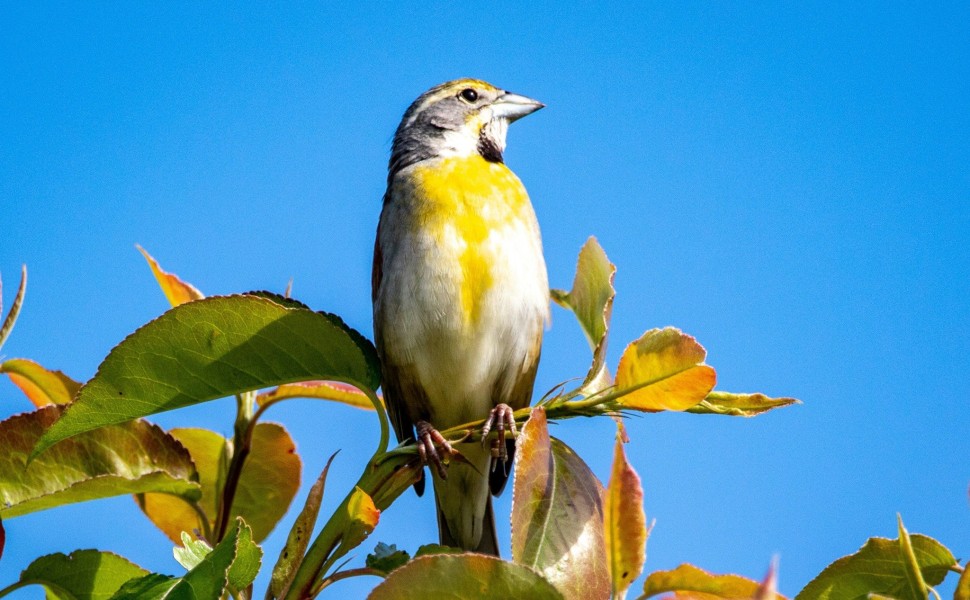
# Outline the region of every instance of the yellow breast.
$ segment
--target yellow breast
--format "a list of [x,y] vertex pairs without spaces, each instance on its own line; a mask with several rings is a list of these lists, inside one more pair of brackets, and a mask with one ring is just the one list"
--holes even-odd
[[481,300],[493,284],[495,267],[492,248],[486,242],[491,234],[519,224],[525,215],[532,215],[528,196],[520,180],[502,163],[490,162],[478,155],[446,158],[418,167],[413,174],[415,189],[421,200],[416,209],[414,225],[433,237],[444,247],[453,246],[456,260],[461,272],[460,301],[466,322],[477,323],[481,307]]

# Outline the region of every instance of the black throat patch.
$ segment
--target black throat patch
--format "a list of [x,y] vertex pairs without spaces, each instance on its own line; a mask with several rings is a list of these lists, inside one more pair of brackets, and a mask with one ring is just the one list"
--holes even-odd
[[502,150],[495,141],[486,132],[484,128],[477,141],[477,150],[484,159],[490,162],[499,163],[503,163],[503,157]]

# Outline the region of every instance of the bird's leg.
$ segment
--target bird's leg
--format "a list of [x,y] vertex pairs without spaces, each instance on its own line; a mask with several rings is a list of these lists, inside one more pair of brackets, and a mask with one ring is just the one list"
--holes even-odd
[[449,442],[427,421],[420,420],[415,423],[417,434],[417,447],[420,458],[424,464],[433,465],[439,476],[443,479],[447,479],[447,469],[438,451],[437,447],[439,444],[448,455],[455,453]]
[[514,417],[514,412],[508,404],[500,403],[492,409],[482,429],[482,444],[484,445],[492,428],[496,429],[497,435],[496,439],[491,442],[491,452],[493,460],[493,469],[496,462],[500,461],[504,464],[508,459],[508,453],[505,441],[505,437],[506,429],[510,430],[514,436],[517,432]]

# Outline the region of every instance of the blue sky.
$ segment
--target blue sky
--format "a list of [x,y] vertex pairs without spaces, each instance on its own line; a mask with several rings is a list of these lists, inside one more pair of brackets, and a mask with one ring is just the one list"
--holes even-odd
[[[699,338],[719,374],[719,388],[800,397],[804,405],[749,420],[669,414],[632,419],[628,454],[644,480],[646,512],[657,523],[648,545],[648,572],[690,562],[712,571],[761,577],[773,555],[780,555],[781,592],[792,595],[832,560],[856,550],[870,535],[895,536],[895,514],[901,513],[910,531],[932,535],[965,558],[970,528],[966,340],[970,331],[970,110],[970,48],[967,7],[957,2],[927,5],[814,3],[802,7],[703,2],[670,8],[646,3],[577,7],[554,3],[464,5],[428,2],[417,8],[390,6],[131,4],[3,6],[0,17],[0,265],[9,301],[22,262],[31,269],[27,303],[4,355],[29,358],[87,380],[113,345],[167,307],[134,243],[210,295],[284,287],[291,277],[296,298],[339,315],[370,336],[369,269],[391,135],[408,103],[429,86],[468,75],[544,101],[548,107],[511,127],[506,161],[528,187],[541,223],[551,285],[569,287],[580,245],[595,234],[619,270],[609,357],[613,366],[625,344],[653,326],[675,325]],[[9,521],[0,588],[38,554],[93,547],[120,552],[147,568],[176,574],[169,545],[127,497],[39,513]],[[338,503],[373,444],[374,415],[298,400],[268,413],[289,428],[305,461],[304,490],[337,448],[325,509]],[[536,392],[586,372],[586,341],[569,314],[555,307]],[[386,513],[372,539],[412,549],[435,538],[432,502],[408,494]],[[612,450],[612,425],[575,419],[554,429],[606,479]],[[164,426],[203,425],[231,434],[232,401],[222,401],[154,418]],[[1,415],[30,409],[8,381],[1,381]],[[341,583],[328,597],[360,597],[376,580]],[[273,561],[291,518],[264,546]],[[499,514],[509,514],[509,492],[498,503]]]

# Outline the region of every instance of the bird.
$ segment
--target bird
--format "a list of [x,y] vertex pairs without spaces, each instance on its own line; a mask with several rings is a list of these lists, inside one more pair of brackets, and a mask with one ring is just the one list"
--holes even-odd
[[[393,138],[387,180],[375,243],[372,282],[374,336],[381,365],[383,398],[399,443],[413,439],[432,476],[440,544],[491,555],[500,555],[491,496],[502,493],[516,447],[505,431],[515,431],[514,411],[530,405],[545,329],[549,321],[550,297],[538,221],[525,187],[503,160],[509,124],[544,107],[543,103],[499,88],[482,80],[466,78],[442,83],[421,94],[405,112]],[[464,443],[455,449],[438,431],[485,418],[481,443]],[[420,496],[424,488],[424,478],[415,487]],[[457,450],[464,460],[449,461]],[[493,428],[497,435],[484,446]]]

